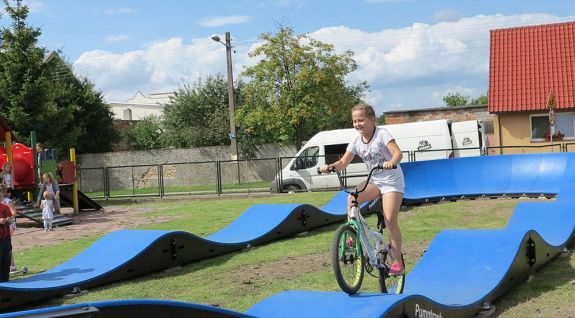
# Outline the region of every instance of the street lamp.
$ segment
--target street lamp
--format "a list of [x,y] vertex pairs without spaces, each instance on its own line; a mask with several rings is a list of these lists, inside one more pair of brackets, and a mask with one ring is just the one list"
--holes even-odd
[[211,36],[211,39],[222,44],[226,47],[227,63],[227,86],[229,101],[229,113],[230,135],[232,155],[232,160],[238,160],[238,153],[235,122],[234,117],[235,108],[234,103],[233,78],[232,68],[231,49],[231,41],[230,32],[225,32],[225,43],[221,41],[219,35],[215,34]]

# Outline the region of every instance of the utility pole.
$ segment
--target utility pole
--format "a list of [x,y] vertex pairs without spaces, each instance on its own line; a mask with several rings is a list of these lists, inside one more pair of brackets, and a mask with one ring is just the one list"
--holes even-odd
[[233,82],[232,60],[231,49],[231,37],[230,32],[225,32],[225,38],[226,42],[225,42],[227,58],[227,86],[229,102],[229,115],[230,135],[232,155],[232,160],[238,160],[238,154],[236,130],[234,115],[235,113],[234,95]]

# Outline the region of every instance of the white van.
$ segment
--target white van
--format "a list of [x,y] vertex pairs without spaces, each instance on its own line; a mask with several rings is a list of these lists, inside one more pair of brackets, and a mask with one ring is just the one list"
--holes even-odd
[[452,141],[453,139],[454,156],[458,158],[462,157],[479,156],[484,153],[485,148],[487,145],[487,140],[485,135],[482,121],[474,120],[469,120],[471,121],[453,122],[451,125]]
[[[316,169],[322,165],[332,163],[338,160],[345,151],[348,143],[352,141],[358,134],[354,128],[320,132],[311,138],[289,162],[281,171],[272,183],[272,191],[278,191],[278,187],[283,191],[307,191],[316,189],[335,188],[339,187],[337,176],[333,174],[319,176]],[[404,154],[402,162],[410,162],[409,153],[417,150],[430,152],[427,158],[419,158],[423,160],[447,158],[452,155],[452,144],[448,120],[435,120],[433,121],[417,122],[382,126],[390,132]],[[367,173],[366,165],[357,156],[347,168],[345,174],[350,175]],[[347,178],[347,186],[352,186],[362,181],[365,177]]]

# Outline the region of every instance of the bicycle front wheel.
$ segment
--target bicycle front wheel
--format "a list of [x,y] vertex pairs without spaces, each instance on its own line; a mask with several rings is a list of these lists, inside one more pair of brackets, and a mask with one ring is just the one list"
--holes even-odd
[[[384,268],[379,268],[379,280],[380,288],[382,293],[397,294],[403,293],[405,282],[405,267],[404,271],[401,275],[393,276],[388,275],[389,269],[393,261],[389,254],[385,250],[380,256],[380,262],[384,263],[387,266]],[[405,264],[403,257],[401,254],[401,260],[402,264]]]
[[345,224],[337,228],[332,245],[332,264],[337,282],[341,289],[348,294],[353,294],[357,293],[361,286],[364,274],[364,262],[362,249],[357,232],[352,226]]

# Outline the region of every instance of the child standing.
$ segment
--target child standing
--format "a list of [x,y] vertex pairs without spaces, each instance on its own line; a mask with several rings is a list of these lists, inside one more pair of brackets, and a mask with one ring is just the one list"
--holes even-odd
[[10,232],[10,223],[12,223],[13,219],[12,213],[10,209],[6,204],[0,203],[0,282],[5,282],[9,280],[10,260],[12,249],[11,239]]
[[[9,225],[10,229],[10,237],[12,238],[17,227],[16,224],[16,210],[12,202],[10,195],[4,186],[0,186],[0,199],[1,197],[0,203],[5,204],[10,209],[12,216],[12,221]],[[12,253],[11,252],[10,261],[10,273],[13,273],[17,271]]]
[[[359,134],[356,139],[349,143],[345,153],[342,158],[334,163],[320,167],[321,172],[327,172],[335,168],[338,172],[344,170],[351,162],[355,155],[359,156],[366,164],[369,170],[379,165],[385,169],[374,172],[371,179],[364,192],[360,193],[358,200],[359,204],[382,197],[385,223],[389,233],[391,248],[394,258],[389,275],[402,275],[404,268],[401,259],[401,253],[402,238],[398,222],[398,216],[403,197],[405,184],[403,173],[399,164],[402,159],[402,153],[391,134],[386,129],[376,126],[375,110],[369,105],[361,103],[352,108],[352,116],[353,126]],[[351,206],[352,196],[348,196],[348,212]]]
[[42,217],[44,224],[44,230],[47,231],[51,231],[52,229],[52,223],[54,216],[53,217],[54,209],[54,196],[51,192],[45,191],[44,191],[43,195],[44,199],[41,203],[40,207],[42,210]]

